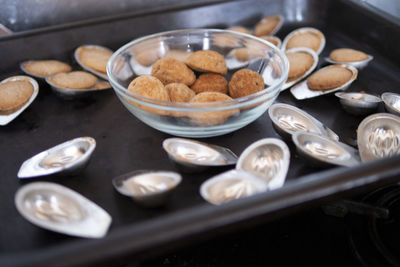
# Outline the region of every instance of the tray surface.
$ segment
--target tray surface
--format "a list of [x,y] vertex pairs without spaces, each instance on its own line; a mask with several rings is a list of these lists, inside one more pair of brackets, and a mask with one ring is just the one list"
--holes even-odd
[[[56,97],[44,82],[40,82],[40,92],[35,102],[14,121],[0,130],[0,198],[2,202],[0,232],[0,264],[55,263],[57,259],[86,248],[84,256],[66,260],[61,265],[75,264],[91,261],[96,262],[132,252],[144,252],[158,242],[164,243],[186,237],[191,233],[210,232],[223,226],[253,220],[274,210],[269,207],[255,212],[255,208],[270,201],[287,200],[280,208],[303,205],[327,195],[333,195],[363,185],[363,182],[350,185],[345,184],[346,176],[352,179],[368,176],[368,167],[375,171],[384,167],[393,174],[399,171],[389,166],[398,165],[398,158],[349,170],[337,168],[327,171],[308,167],[303,160],[296,156],[294,144],[287,142],[291,151],[291,160],[286,185],[281,190],[219,207],[212,207],[200,197],[199,186],[205,179],[228,169],[222,168],[197,174],[183,174],[183,181],[165,208],[151,209],[142,208],[115,191],[111,183],[112,178],[131,171],[142,169],[175,170],[162,148],[162,141],[170,136],[152,129],[139,121],[125,109],[112,90],[98,92],[87,98],[68,101]],[[89,41],[116,49],[131,39],[149,33],[182,27],[176,20],[161,26],[162,22],[172,16],[181,17],[185,27],[222,27],[238,24],[246,26],[254,25],[263,15],[259,10],[267,5],[272,8],[265,14],[284,13],[288,20],[277,35],[282,38],[293,29],[305,26],[316,27],[326,34],[327,44],[319,58],[325,58],[333,48],[352,47],[373,55],[374,59],[359,75],[348,91],[363,91],[377,95],[387,91],[399,93],[400,73],[396,51],[390,58],[391,44],[385,50],[373,42],[374,38],[355,31],[359,26],[345,27],[346,20],[352,20],[351,16],[364,18],[364,11],[352,5],[340,2],[333,4],[328,1],[305,1],[305,5],[296,7],[306,19],[300,22],[277,1],[236,1],[214,5],[121,19],[69,27],[0,39],[0,48],[8,50],[10,54],[19,53],[15,58],[7,57],[0,67],[0,79],[19,73],[17,61],[24,59],[53,58],[72,62],[72,52],[75,47]],[[87,240],[65,236],[38,228],[22,218],[14,206],[14,194],[19,187],[32,181],[49,181],[59,183],[77,191],[103,208],[112,216],[113,220],[108,236],[101,240]],[[16,176],[22,162],[37,153],[65,141],[80,136],[90,136],[96,139],[97,145],[89,164],[81,175],[70,177],[58,177],[54,176],[21,181]],[[338,99],[333,94],[296,102],[287,89],[278,96],[278,102],[291,104],[303,109],[338,133],[341,140],[347,143],[355,143],[357,126],[363,118],[350,115],[342,109]],[[253,123],[231,134],[200,140],[229,148],[238,155],[250,144],[264,137],[281,137],[274,131],[267,112]],[[137,22],[150,23],[147,29],[131,30],[125,34],[119,32],[114,39],[109,37],[113,27],[124,25],[121,30],[129,29],[128,24]],[[321,185],[340,180],[343,186],[335,188],[328,194],[317,192],[311,185]],[[308,189],[312,196],[295,200],[286,197],[297,188]],[[205,13],[210,19],[207,23],[193,22],[187,17],[202,17]],[[338,8],[347,10],[341,22],[332,16]],[[213,17],[221,10],[240,16]],[[366,179],[365,184],[374,183],[388,174]],[[182,228],[169,230],[177,221]],[[392,25],[388,28],[398,32],[398,25]],[[246,12],[240,13],[244,6],[251,6]],[[197,229],[185,229],[185,223]],[[65,44],[55,39],[61,35]],[[241,211],[240,216],[234,217],[236,211]],[[41,45],[47,48],[34,51]],[[195,218],[204,220],[201,226],[202,221],[194,222]],[[104,254],[97,256],[96,249]],[[16,255],[30,256],[22,259]],[[153,232],[154,236],[143,237]],[[112,248],[113,243],[121,245]],[[72,40],[67,36],[75,36]],[[30,41],[31,47],[25,42]]]

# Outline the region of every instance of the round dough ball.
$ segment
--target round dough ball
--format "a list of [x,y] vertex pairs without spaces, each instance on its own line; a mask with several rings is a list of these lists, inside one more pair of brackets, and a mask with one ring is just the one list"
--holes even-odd
[[[223,123],[231,116],[240,111],[237,109],[231,109],[229,110],[216,111],[204,112],[194,112],[189,115],[196,124],[200,126],[209,126],[218,125]],[[228,101],[233,99],[225,94],[220,93],[216,92],[203,92],[198,94],[193,98],[191,99],[190,103],[204,103],[222,101]],[[226,104],[221,103],[221,106],[225,106]]]
[[151,75],[157,78],[165,85],[172,83],[182,83],[188,86],[192,85],[196,81],[196,77],[193,71],[191,70],[182,62],[173,58],[163,58],[156,61],[153,65]]
[[194,91],[184,84],[182,83],[171,83],[165,86],[165,87],[168,92],[171,101],[174,102],[189,102],[196,94]]
[[197,71],[204,72],[211,72],[221,74],[227,74],[227,68],[225,60],[223,56],[217,52],[209,50],[200,50],[191,54],[187,60],[187,65],[191,68]]
[[227,81],[222,75],[213,73],[204,73],[203,75],[202,73],[191,87],[192,90],[197,94],[199,93],[208,91],[209,92],[218,92],[226,94],[228,93],[228,83]]
[[[168,93],[161,81],[155,77],[148,75],[144,75],[136,78],[130,83],[128,87],[128,91],[138,94],[145,97],[157,100],[166,101],[170,101]],[[127,101],[136,106],[144,110],[161,115],[168,115],[168,112],[160,109],[145,106],[129,100],[128,98]]]
[[229,83],[229,95],[233,98],[237,98],[253,94],[260,91],[264,89],[264,81],[261,75],[251,70],[247,69],[242,69],[235,72],[232,77]]

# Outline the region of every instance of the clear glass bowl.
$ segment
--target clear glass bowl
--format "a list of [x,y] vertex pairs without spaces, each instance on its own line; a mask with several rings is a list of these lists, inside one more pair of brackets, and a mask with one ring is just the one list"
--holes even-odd
[[[264,113],[277,97],[288,76],[289,65],[285,54],[272,44],[268,42],[250,35],[225,30],[209,29],[190,29],[158,33],[137,39],[125,45],[116,51],[110,59],[107,65],[107,73],[111,84],[120,100],[131,113],[143,122],[156,129],[173,135],[185,137],[208,137],[222,135],[234,131],[247,125],[255,120]],[[167,55],[173,55],[177,58],[184,58],[189,53],[199,50],[215,50],[224,56],[228,67],[228,73],[224,76],[229,81],[233,73],[239,69],[246,68],[257,72],[264,78],[265,89],[251,95],[226,101],[203,103],[182,103],[162,101],[144,97],[127,90],[129,83],[138,76],[151,73],[151,66],[157,60]]]

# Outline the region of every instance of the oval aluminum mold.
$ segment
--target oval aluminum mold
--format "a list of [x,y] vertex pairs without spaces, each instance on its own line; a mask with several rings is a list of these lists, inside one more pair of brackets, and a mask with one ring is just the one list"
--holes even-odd
[[[26,68],[25,66],[32,61],[37,61],[35,60],[26,60],[28,61],[21,62],[20,65],[20,69],[26,74],[33,77],[39,79],[43,79],[44,81],[48,75],[46,76],[35,74],[31,72],[27,69]],[[59,61],[61,62],[69,65],[69,64],[63,61]],[[58,61],[60,60],[55,60]]]
[[109,82],[105,81],[99,79],[95,85],[89,88],[80,89],[66,88],[59,87],[59,86],[50,81],[50,77],[52,77],[52,75],[45,77],[46,82],[50,85],[53,91],[56,95],[61,97],[65,99],[72,99],[78,97],[82,97],[94,92],[100,91],[107,90],[111,89],[111,86]]
[[392,114],[384,113],[379,113],[368,116],[361,122],[357,130],[357,141],[362,161],[366,162],[382,158],[394,156],[400,153],[400,117]]
[[266,182],[260,179],[253,176],[245,171],[234,169],[215,176],[203,182],[200,188],[200,195],[208,202],[215,205],[219,205],[225,203],[238,199],[247,197],[252,196],[256,194],[264,192],[268,190],[268,186]]
[[[257,23],[254,27],[260,22],[264,19],[267,18],[274,17],[278,17],[279,19],[279,21],[275,28],[269,33],[269,36],[272,36],[276,34],[282,27],[285,20],[285,19],[282,15],[276,14],[278,15],[271,15],[263,18],[259,21]],[[254,36],[254,29],[252,33]]]
[[296,52],[304,52],[310,54],[313,58],[314,62],[312,66],[301,76],[296,79],[289,82],[290,81],[286,81],[281,90],[282,91],[296,84],[300,81],[307,77],[309,75],[314,71],[318,64],[319,58],[317,54],[311,49],[303,47],[298,47],[300,48],[293,48],[286,51],[285,53]]
[[13,76],[8,78],[1,81],[1,83],[4,83],[14,81],[26,81],[30,83],[33,87],[33,92],[31,96],[27,102],[20,108],[14,112],[10,114],[4,115],[0,115],[0,125],[4,126],[5,125],[6,125],[20,115],[34,100],[37,96],[39,92],[39,86],[36,80],[30,77],[21,75],[22,76]]
[[[292,94],[297,100],[301,100],[311,98],[317,97],[318,96],[327,94],[342,90],[343,91],[349,88],[352,82],[353,82],[357,79],[358,71],[355,67],[346,64],[342,64],[340,65],[336,65],[346,68],[352,72],[352,76],[349,81],[348,81],[344,84],[343,85],[329,90],[321,91],[313,90],[309,89],[308,85],[307,84],[308,79],[296,85],[290,89],[290,90]],[[335,65],[330,65],[326,67],[323,68],[327,68],[333,66],[337,66]]]
[[95,138],[87,137],[79,137],[63,143],[42,152],[25,161],[20,168],[18,174],[18,178],[22,179],[59,173],[68,174],[75,174],[85,168],[96,146]]
[[373,56],[371,55],[366,55],[369,57],[366,59],[361,61],[343,62],[335,61],[333,60],[329,57],[325,57],[325,61],[326,61],[332,64],[345,64],[350,65],[358,69],[359,70],[361,70],[366,67],[369,63],[369,62],[373,60]]
[[347,112],[356,115],[365,115],[373,113],[377,110],[380,102],[382,102],[381,98],[370,94],[353,92],[346,93],[342,92],[338,92],[334,95],[339,98],[342,106]]
[[114,178],[112,182],[116,190],[123,195],[130,197],[137,202],[148,207],[158,206],[164,204],[172,192],[180,183],[182,178],[180,174],[174,172],[164,171],[153,171],[139,170],[141,171],[136,171]]
[[113,53],[113,51],[105,47],[97,45],[82,45],[75,49],[74,54],[74,58],[77,63],[84,69],[107,81],[108,81],[108,77],[106,73],[103,73],[96,70],[86,65],[81,61],[79,57],[79,53],[80,49],[85,48],[98,48],[106,50],[112,53]]
[[340,137],[330,129],[325,126],[319,121],[304,111],[294,106],[282,103],[272,104],[268,110],[268,114],[277,133],[287,140],[291,140],[291,135],[298,131],[302,131],[313,132],[330,138],[337,141]]
[[245,171],[261,179],[267,183],[269,191],[282,187],[285,181],[289,166],[290,160],[290,151],[286,144],[281,140],[274,138],[265,138],[254,143],[245,149],[239,158],[236,168],[237,169]]
[[318,166],[323,167],[332,165],[347,166],[353,166],[359,164],[360,160],[359,159],[357,150],[345,144],[341,143],[320,135],[313,133],[301,131],[302,132],[297,132],[292,135],[292,139],[295,144],[297,148],[298,153],[306,159],[308,163],[314,166]]
[[290,33],[284,38],[282,46],[282,50],[285,51],[288,42],[291,37],[297,34],[299,34],[310,31],[318,35],[321,39],[320,47],[319,47],[317,51],[315,51],[317,55],[319,55],[325,47],[326,41],[324,34],[322,32],[315,28],[309,27],[304,27],[295,30]]
[[18,190],[15,196],[15,204],[18,211],[25,219],[34,224],[45,229],[56,232],[73,236],[89,238],[100,238],[106,235],[108,229],[111,223],[112,219],[110,215],[100,207],[88,199],[76,192],[68,188],[55,183],[45,182],[34,182],[23,186]]
[[191,172],[201,171],[210,167],[218,167],[232,165],[236,164],[237,160],[237,156],[232,151],[227,148],[188,139],[180,138],[168,138],[163,141],[163,147],[172,162],[182,171]]
[[398,94],[387,92],[386,92],[381,95],[381,96],[382,101],[384,102],[386,111],[395,115],[400,116],[400,95]]

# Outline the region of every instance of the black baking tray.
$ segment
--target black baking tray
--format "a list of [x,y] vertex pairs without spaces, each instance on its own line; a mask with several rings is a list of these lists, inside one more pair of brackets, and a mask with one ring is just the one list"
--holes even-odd
[[[29,266],[48,265],[67,266],[89,264],[103,265],[122,264],[130,260],[142,259],[176,247],[265,222],[345,196],[351,196],[385,184],[397,182],[400,177],[400,156],[350,168],[317,169],[309,167],[296,153],[293,145],[288,143],[291,150],[291,162],[286,184],[281,189],[219,206],[208,205],[199,195],[199,186],[204,180],[227,169],[217,169],[198,174],[183,174],[183,181],[166,207],[155,209],[142,208],[115,191],[110,183],[113,177],[138,169],[154,169],[175,170],[161,146],[162,141],[170,136],[155,130],[142,123],[125,109],[112,90],[99,92],[87,98],[69,101],[57,98],[45,83],[40,82],[40,93],[32,105],[10,124],[0,128],[0,255],[0,266],[25,265]],[[293,29],[303,26],[316,27],[325,33],[328,42],[320,58],[327,56],[330,50],[340,47],[350,47],[363,50],[376,58],[361,72],[349,91],[363,91],[379,95],[386,91],[399,93],[400,75],[400,24],[395,18],[385,16],[367,6],[350,1],[311,0],[307,1],[222,1],[144,13],[137,12],[123,15],[24,32],[0,38],[0,79],[21,73],[19,63],[25,60],[50,58],[72,62],[73,49],[82,44],[97,44],[116,49],[133,39],[151,33],[181,28],[209,27],[220,28],[235,25],[251,26],[264,16],[280,13],[285,16],[286,22],[277,35],[282,38]],[[14,194],[20,186],[33,181],[50,181],[62,184],[77,191],[101,206],[112,216],[113,222],[105,239],[92,240],[70,237],[41,229],[29,223],[19,215],[14,205]],[[24,160],[45,149],[78,136],[93,136],[97,141],[97,146],[90,163],[81,175],[70,177],[53,176],[20,181],[15,174]],[[310,113],[338,133],[342,140],[348,143],[355,143],[356,129],[362,118],[346,114],[333,94],[296,102],[288,90],[281,93],[277,101],[295,105]],[[273,129],[267,112],[253,123],[233,133],[201,140],[228,147],[238,154],[254,141],[267,137],[280,138]]]

